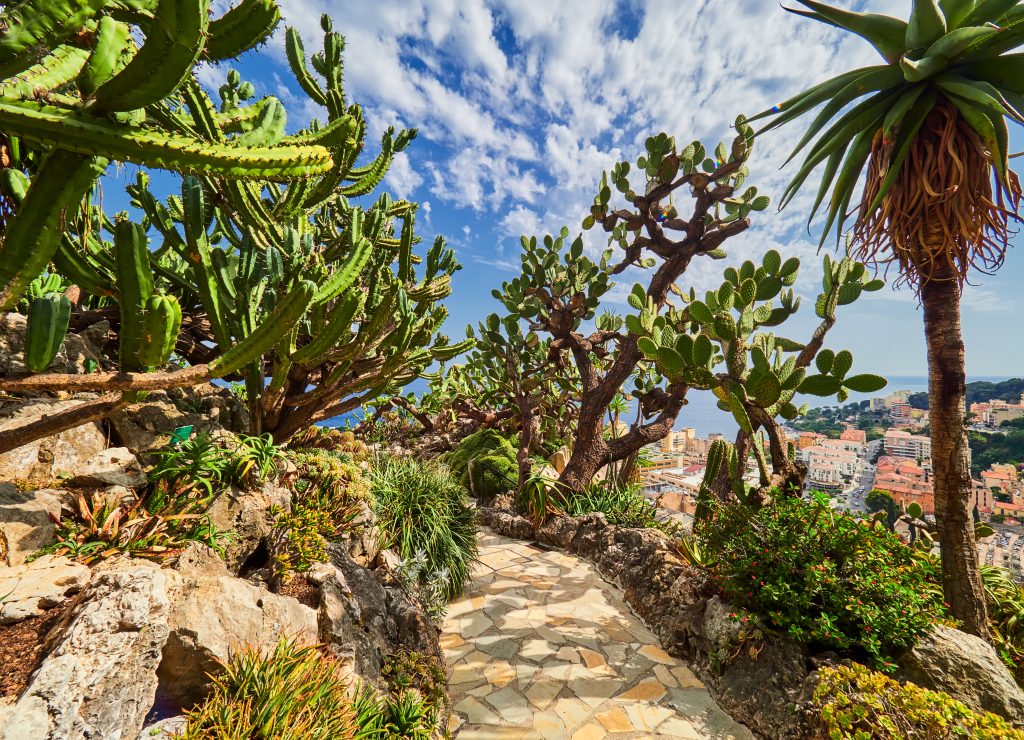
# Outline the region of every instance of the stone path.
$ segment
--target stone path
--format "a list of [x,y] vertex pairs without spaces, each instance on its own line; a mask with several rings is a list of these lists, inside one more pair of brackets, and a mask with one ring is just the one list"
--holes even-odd
[[601,738],[752,738],[750,732],[726,715],[684,662],[671,657],[658,646],[658,640],[633,614],[617,589],[605,582],[590,564],[567,554],[500,537],[486,531],[479,535],[481,561],[465,594],[451,605],[441,639],[446,654],[453,707],[450,729],[458,732],[458,740],[512,738],[595,740]]

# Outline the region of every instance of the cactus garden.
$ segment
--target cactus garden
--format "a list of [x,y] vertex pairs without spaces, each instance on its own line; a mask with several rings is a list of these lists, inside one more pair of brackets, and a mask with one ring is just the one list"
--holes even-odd
[[[1024,460],[995,459],[976,481],[970,451],[977,437],[996,455],[1000,424],[1024,420],[1024,397],[969,400],[968,361],[1000,380],[1022,363],[1014,254],[1022,192],[1013,164],[1024,141],[1024,3],[1020,0],[794,0],[781,8],[738,0],[703,0],[668,10],[596,1],[559,7],[475,0],[451,13],[430,2],[364,4],[271,0],[19,0],[0,3],[0,666],[0,737],[18,740],[205,738],[1024,738],[1024,589],[1019,553],[985,561],[984,548],[1014,537],[1024,515]],[[920,368],[919,402],[899,385]],[[808,430],[826,415],[835,434]]]

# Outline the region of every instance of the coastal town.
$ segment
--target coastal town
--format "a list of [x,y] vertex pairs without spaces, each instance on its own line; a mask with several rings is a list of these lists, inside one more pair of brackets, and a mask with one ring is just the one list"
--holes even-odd
[[[885,396],[834,410],[838,422],[830,434],[787,426],[791,454],[807,468],[805,492],[818,491],[828,494],[835,508],[870,516],[889,496],[896,511],[906,511],[911,504],[920,505],[926,522],[933,523],[935,510],[928,411],[911,404],[911,391],[897,390]],[[996,533],[978,542],[980,561],[1009,568],[1018,581],[1024,581],[1024,465],[1019,458],[991,462],[973,475],[974,520],[988,523]],[[645,493],[672,517],[687,523],[696,509],[697,497],[705,474],[708,449],[720,433],[702,437],[692,428],[682,428],[647,448],[640,472]],[[968,417],[972,434],[982,437],[999,433],[1024,419],[1024,391],[1015,400],[994,399],[971,403]],[[751,458],[744,478],[753,486],[758,482],[758,470]],[[876,423],[868,430],[856,427],[865,410]]]

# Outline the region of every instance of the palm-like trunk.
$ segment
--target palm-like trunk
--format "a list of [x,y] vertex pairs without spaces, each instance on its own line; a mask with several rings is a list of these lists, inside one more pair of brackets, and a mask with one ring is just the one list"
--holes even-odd
[[954,617],[962,623],[962,630],[989,640],[988,624],[984,592],[979,569],[972,514],[972,484],[966,428],[966,380],[958,285],[951,273],[942,276],[938,268],[933,277],[922,285],[920,295],[923,308],[929,367],[929,401],[935,505],[941,553],[944,594]]

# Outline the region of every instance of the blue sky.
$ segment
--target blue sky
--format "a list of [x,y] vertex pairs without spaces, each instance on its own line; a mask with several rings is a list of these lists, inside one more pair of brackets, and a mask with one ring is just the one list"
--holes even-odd
[[[320,47],[319,13],[328,11],[347,40],[346,77],[349,98],[362,104],[375,140],[386,126],[419,127],[420,137],[398,158],[385,184],[393,193],[422,203],[417,225],[427,244],[440,233],[454,246],[465,268],[455,276],[448,333],[460,339],[466,324],[497,308],[489,291],[516,274],[520,235],[555,232],[564,224],[578,231],[603,169],[622,159],[635,160],[647,136],[664,130],[684,143],[698,137],[707,144],[731,139],[729,125],[738,113],[752,114],[840,70],[878,62],[867,43],[783,12],[772,0],[655,1],[601,0],[281,0],[287,23],[301,29],[308,53]],[[1024,252],[1017,247],[996,276],[978,275],[964,297],[964,319],[970,375],[1024,374],[1023,284]],[[920,315],[911,292],[886,289],[846,308],[829,344],[854,351],[857,370],[888,375],[923,375],[926,367]],[[804,229],[810,192],[778,215],[773,207],[756,219],[753,229],[728,244],[729,261],[701,264],[684,276],[681,285],[702,291],[721,282],[721,269],[770,248],[805,259],[798,291],[813,296],[820,279],[817,237]],[[318,113],[299,93],[286,66],[279,32],[272,43],[234,65],[264,94],[276,94],[287,104],[293,129]],[[760,140],[751,163],[751,182],[776,197],[795,169],[779,167],[800,132],[798,125]],[[911,0],[872,0],[841,5],[906,16]],[[799,339],[814,324],[813,300],[806,302],[789,335]],[[216,87],[228,68],[207,66],[200,75],[206,84]],[[1024,135],[1013,131],[1014,151],[1024,150]],[[595,250],[605,247],[596,230],[587,244]]]

